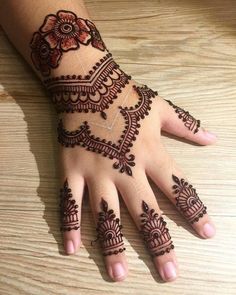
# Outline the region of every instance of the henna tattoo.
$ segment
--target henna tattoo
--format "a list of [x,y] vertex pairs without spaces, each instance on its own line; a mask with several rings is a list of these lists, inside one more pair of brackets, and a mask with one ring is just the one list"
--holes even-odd
[[166,222],[162,219],[164,218],[160,216],[156,213],[154,209],[150,209],[146,202],[142,200],[142,209],[143,213],[141,215],[141,229],[140,231],[143,236],[143,238],[148,249],[153,257],[163,255],[170,252],[174,248],[169,231],[166,227]]
[[61,51],[57,49],[51,49],[49,45],[44,39],[37,31],[36,34],[35,32],[31,41],[31,46],[32,50],[31,57],[33,63],[36,68],[36,69],[40,71],[42,75],[46,76],[50,74],[51,68],[57,68],[59,64],[61,57]]
[[139,102],[133,107],[119,107],[121,113],[125,120],[125,127],[119,140],[118,139],[118,144],[102,139],[91,134],[91,131],[88,122],[85,121],[80,127],[80,128],[74,131],[69,131],[63,128],[62,120],[60,120],[58,127],[58,140],[63,146],[68,147],[73,147],[77,145],[84,147],[89,151],[96,152],[102,155],[111,159],[117,159],[118,161],[113,164],[113,168],[118,169],[121,173],[125,172],[132,177],[132,172],[131,167],[135,166],[134,158],[136,157],[132,154],[127,155],[130,151],[133,144],[132,142],[136,140],[136,137],[139,133],[138,128],[140,128],[138,121],[145,118],[151,108],[152,99],[158,94],[146,86],[140,87],[133,86],[135,90],[139,96]]
[[126,250],[124,247],[123,238],[123,234],[121,233],[122,225],[120,225],[120,221],[118,217],[117,219],[115,213],[114,215],[114,210],[110,209],[108,209],[108,203],[102,198],[100,206],[102,211],[98,214],[99,217],[96,230],[97,232],[97,239],[90,244],[92,244],[98,240],[100,241],[102,249],[103,249],[103,255],[106,256],[115,254],[116,255]]
[[201,218],[207,213],[207,209],[199,198],[197,194],[196,189],[182,178],[183,179],[180,179],[174,175],[172,175],[172,178],[175,183],[172,187],[174,191],[173,194],[177,195],[176,200],[176,206],[179,210],[185,217],[190,223],[198,222],[200,218]]
[[67,178],[64,183],[63,187],[60,191],[60,204],[61,218],[62,222],[61,231],[66,231],[77,230],[80,228],[78,216],[78,206],[73,198],[71,191],[70,187],[69,189]]
[[192,130],[194,134],[198,132],[199,130],[200,124],[200,120],[196,120],[189,112],[173,104],[170,100],[166,100],[170,106],[172,106],[177,114],[178,114],[179,119],[181,119],[184,123],[185,127],[187,127],[191,132]]
[[95,25],[90,21],[82,18],[78,18],[77,15],[69,11],[59,10],[56,15],[50,14],[45,17],[43,25],[40,27],[39,31],[34,33],[30,45],[32,50],[31,57],[32,61],[36,68],[36,69],[40,71],[42,75],[46,76],[50,75],[51,68],[57,68],[63,53],[72,50],[78,50],[81,44],[86,46],[90,44],[94,47],[102,51],[106,50],[105,45]]
[[96,48],[102,50],[100,51],[105,51],[106,47],[103,41],[99,32],[96,27],[91,21],[87,20],[86,19],[86,23],[90,29],[91,39],[91,45]]
[[114,61],[111,54],[109,53],[101,59],[99,63],[98,61],[91,71],[89,71],[89,75],[83,76],[85,77],[74,75],[62,76],[45,80],[44,83],[52,95],[53,102],[56,106],[57,112],[65,112],[69,113],[78,112],[88,112],[89,109],[93,112],[101,112],[101,115],[105,120],[107,116],[104,110],[109,108],[109,104],[113,104],[113,100],[117,98],[117,94],[121,93],[122,89],[128,84],[131,77],[125,74]]

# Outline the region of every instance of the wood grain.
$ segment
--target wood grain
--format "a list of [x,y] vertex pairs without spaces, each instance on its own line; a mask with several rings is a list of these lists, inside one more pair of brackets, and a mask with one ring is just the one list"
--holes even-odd
[[217,237],[210,241],[198,239],[164,196],[152,185],[160,205],[166,216],[176,247],[181,270],[180,278],[176,282],[169,284],[162,284],[156,273],[130,217],[122,204],[121,209],[130,274],[126,281],[118,284],[109,282],[99,250],[89,245],[95,234],[91,213],[86,198],[83,206],[82,227],[83,244],[78,254],[72,257],[64,256],[58,221],[58,180],[57,147],[55,129],[56,117],[55,112],[44,90],[33,73],[0,31],[0,205],[0,295],[25,294],[45,295],[54,294],[152,294],[184,294],[188,295],[219,294],[231,295],[236,294],[236,262],[235,253],[236,231],[236,203],[235,199],[236,177],[236,82],[236,5],[234,1],[207,0],[173,1],[96,0],[87,2],[91,14],[101,31],[107,44],[122,67],[139,81],[145,83],[158,90],[160,95],[176,102],[201,118],[204,125],[219,136],[216,146],[200,147],[163,136],[166,147],[189,176],[204,200],[217,226]]

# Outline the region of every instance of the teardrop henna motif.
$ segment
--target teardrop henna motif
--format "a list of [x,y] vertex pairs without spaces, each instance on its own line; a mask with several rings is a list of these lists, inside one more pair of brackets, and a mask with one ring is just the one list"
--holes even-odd
[[99,240],[101,244],[101,246],[103,250],[103,255],[106,256],[115,254],[116,255],[125,251],[123,240],[123,234],[121,233],[122,225],[120,225],[120,221],[118,217],[117,219],[115,213],[114,215],[114,210],[110,209],[108,209],[108,203],[102,198],[100,206],[102,211],[98,213],[98,221],[96,230],[97,232],[97,238],[95,241]]
[[141,87],[133,86],[137,92],[139,96],[139,101],[135,107],[119,107],[121,113],[125,120],[125,127],[119,140],[118,139],[118,144],[91,135],[91,131],[89,126],[86,121],[82,124],[78,130],[72,131],[68,131],[63,128],[62,119],[59,123],[58,128],[58,140],[63,146],[68,147],[74,147],[75,145],[79,145],[86,148],[89,151],[96,152],[103,155],[104,157],[108,157],[111,159],[117,159],[118,161],[113,164],[113,168],[118,169],[121,173],[125,172],[132,177],[132,171],[131,167],[135,166],[134,160],[135,156],[132,154],[127,155],[132,145],[132,142],[136,140],[136,135],[138,135],[138,128],[140,128],[138,121],[145,118],[151,108],[150,106],[152,102],[151,98],[153,98],[158,94],[145,86]]
[[153,257],[163,255],[170,252],[174,248],[169,231],[166,227],[166,222],[162,219],[164,218],[160,216],[156,213],[154,209],[150,209],[146,202],[142,200],[142,209],[143,213],[140,215],[141,219],[141,228],[140,232],[142,235],[146,245],[148,249]]
[[192,185],[188,184],[184,179],[180,179],[174,175],[172,175],[172,178],[175,183],[172,187],[174,191],[173,192],[176,196],[177,194],[176,201],[176,206],[179,210],[190,223],[198,222],[200,218],[201,218],[207,213],[207,209],[199,198],[197,194],[196,189],[194,189]]
[[69,113],[78,112],[88,112],[88,110],[95,112],[101,112],[101,116],[106,120],[106,114],[104,110],[109,108],[109,104],[113,103],[113,100],[117,98],[117,94],[121,92],[124,87],[128,84],[131,77],[125,74],[114,61],[111,54],[109,53],[101,59],[99,63],[98,61],[91,71],[89,71],[89,75],[85,75],[84,77],[75,75],[70,75],[57,77],[45,80],[44,83],[45,85],[52,95],[52,99],[58,113],[65,112]]
[[78,216],[78,206],[73,198],[71,191],[70,187],[69,189],[67,178],[64,183],[63,187],[60,191],[60,208],[62,225],[61,227],[61,231],[66,231],[77,230],[80,228]]
[[189,112],[173,104],[170,100],[166,100],[170,106],[172,106],[177,114],[178,114],[178,118],[182,120],[184,123],[185,127],[186,127],[195,134],[196,133],[199,131],[200,124],[200,120],[196,120]]

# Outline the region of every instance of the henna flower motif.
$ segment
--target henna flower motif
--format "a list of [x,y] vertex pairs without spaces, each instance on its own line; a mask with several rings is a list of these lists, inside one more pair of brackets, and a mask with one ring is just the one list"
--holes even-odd
[[78,48],[80,43],[87,45],[91,38],[88,27],[83,19],[77,17],[74,13],[66,11],[61,10],[55,15],[51,14],[46,17],[43,25],[41,26],[40,31],[45,34],[45,39],[49,44],[51,48],[59,48],[63,51],[67,51]]
[[34,34],[30,45],[32,50],[31,57],[32,61],[35,66],[42,74],[42,75],[46,76],[50,74],[50,68],[56,68],[58,65],[61,57],[61,53],[60,50],[56,49],[51,49],[49,45],[45,40],[40,33],[36,32]]
[[102,51],[105,51],[106,49],[106,47],[103,41],[99,32],[96,27],[91,21],[87,20],[86,21],[86,22],[89,28],[90,28],[91,40],[91,45],[96,48]]

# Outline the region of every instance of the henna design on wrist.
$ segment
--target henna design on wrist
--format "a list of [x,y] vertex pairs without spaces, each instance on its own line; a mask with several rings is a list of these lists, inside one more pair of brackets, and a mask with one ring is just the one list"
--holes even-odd
[[60,208],[62,225],[61,227],[61,231],[66,231],[77,230],[80,228],[78,216],[78,206],[73,198],[73,196],[69,187],[67,179],[66,179],[64,183],[63,187],[60,191]]
[[116,255],[126,250],[124,247],[123,238],[123,234],[121,233],[122,225],[120,225],[120,219],[115,217],[117,216],[114,214],[114,210],[110,209],[108,209],[108,203],[102,198],[100,206],[102,211],[98,213],[98,221],[96,230],[97,232],[97,238],[95,241],[91,242],[91,245],[98,240],[100,241],[101,246],[103,250],[103,255],[106,256],[115,254]]
[[135,166],[134,158],[136,157],[132,154],[127,155],[130,151],[130,149],[133,145],[133,141],[135,141],[136,137],[139,133],[138,129],[140,126],[139,121],[147,116],[149,111],[151,108],[152,99],[158,94],[146,86],[141,87],[133,86],[135,91],[139,94],[139,102],[133,107],[120,107],[120,112],[124,118],[125,122],[125,127],[117,143],[113,143],[104,139],[100,139],[99,137],[95,137],[91,132],[89,124],[85,121],[80,127],[80,128],[74,131],[69,131],[63,128],[62,120],[60,120],[58,127],[58,142],[67,147],[73,147],[77,145],[84,147],[89,151],[96,152],[111,159],[118,159],[113,165],[113,168],[118,169],[121,173],[125,172],[132,177],[132,172],[131,167]]
[[195,134],[196,133],[199,131],[200,124],[200,120],[196,120],[189,112],[173,104],[170,100],[166,100],[170,106],[172,106],[177,114],[178,114],[179,119],[181,119],[184,123],[185,127],[186,127]]
[[50,14],[45,17],[43,25],[40,27],[39,31],[34,33],[30,44],[31,50],[32,48],[31,57],[32,61],[36,68],[36,69],[40,71],[42,75],[46,76],[50,75],[51,68],[57,68],[64,52],[72,50],[78,50],[82,44],[86,46],[90,44],[95,48],[105,52],[106,48],[105,45],[95,25],[90,21],[77,17],[77,15],[70,11],[59,10],[56,15]]
[[45,85],[52,95],[53,102],[56,106],[57,113],[65,112],[69,113],[78,112],[87,112],[90,110],[93,112],[101,112],[101,116],[106,120],[107,116],[104,110],[109,108],[109,104],[113,104],[113,100],[117,98],[117,94],[122,92],[122,89],[128,84],[131,77],[125,74],[114,61],[111,54],[109,53],[101,59],[99,63],[98,61],[91,71],[89,71],[89,75],[83,76],[72,75],[62,76],[45,80],[44,83]]
[[182,178],[180,179],[174,175],[172,175],[172,178],[175,183],[172,187],[174,191],[173,192],[173,193],[178,196],[174,199],[176,199],[176,206],[178,209],[191,224],[195,223],[193,222],[198,222],[200,218],[201,218],[207,213],[207,209],[199,198],[197,194],[196,189]]
[[157,213],[156,213],[154,209],[150,209],[146,202],[142,200],[142,211],[144,212],[140,215],[141,219],[141,228],[140,232],[142,235],[145,243],[148,249],[153,257],[163,255],[170,252],[174,247],[169,231],[166,226],[166,223],[163,218]]

